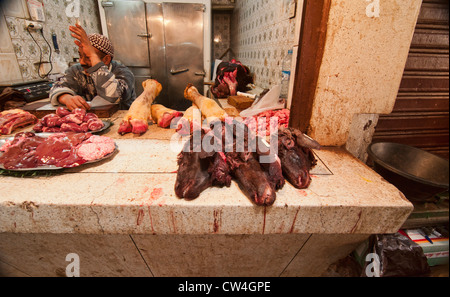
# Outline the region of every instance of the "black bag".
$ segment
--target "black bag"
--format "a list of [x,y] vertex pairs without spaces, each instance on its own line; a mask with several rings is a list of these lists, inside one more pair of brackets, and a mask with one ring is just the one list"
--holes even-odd
[[[431,271],[422,248],[416,243],[406,236],[399,233],[394,234],[374,235],[370,238],[369,249],[368,253],[374,254],[379,262],[379,277],[416,277],[429,275]],[[363,276],[369,276],[368,273],[373,272],[371,268],[375,267],[372,262],[368,264],[367,263],[362,272]],[[367,266],[372,264],[372,267]]]

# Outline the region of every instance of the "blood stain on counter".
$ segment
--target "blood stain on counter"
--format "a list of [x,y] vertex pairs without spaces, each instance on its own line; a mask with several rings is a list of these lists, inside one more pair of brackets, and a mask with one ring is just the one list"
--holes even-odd
[[298,213],[299,215],[300,208],[300,206],[297,210],[293,220],[293,222],[289,233],[291,234],[294,233],[295,224],[297,219]]
[[143,209],[139,209],[137,219],[137,225],[140,226],[142,224],[145,214]]
[[152,200],[156,200],[160,198],[163,194],[163,189],[161,188],[157,188],[153,189],[153,190],[150,195]]
[[216,210],[214,210],[214,222],[213,226],[214,234],[218,233],[219,232],[221,219],[222,211]]
[[121,184],[125,183],[125,178],[118,178],[116,182],[117,184]]
[[297,192],[302,196],[304,197],[308,196],[308,193],[306,191],[302,190],[298,190]]

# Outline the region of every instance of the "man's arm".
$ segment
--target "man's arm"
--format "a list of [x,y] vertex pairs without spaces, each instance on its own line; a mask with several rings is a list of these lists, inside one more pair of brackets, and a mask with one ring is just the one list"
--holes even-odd
[[130,88],[134,86],[134,76],[130,71],[126,71],[119,66],[117,66],[115,70],[111,71],[108,68],[103,62],[101,62],[86,71],[92,78],[98,95],[111,103],[115,103],[120,100],[128,100],[131,92]]
[[72,110],[78,108],[82,108],[88,110],[90,109],[90,105],[80,96],[76,94],[81,92],[80,87],[80,77],[77,78],[79,75],[74,67],[67,69],[65,75],[65,76],[58,81],[54,83],[49,95],[50,99],[52,105],[57,106],[61,104],[66,106],[68,109]]
[[122,105],[129,108],[135,98],[134,88],[135,80],[133,73],[127,68],[121,65],[115,65],[112,72],[102,63],[98,64],[87,71],[91,74],[98,95],[107,100],[113,103],[115,103],[120,100]]
[[90,105],[85,101],[83,97],[77,95],[73,96],[69,94],[65,94],[58,97],[58,101],[62,104],[66,106],[68,109],[72,111],[79,108],[80,109],[90,110]]

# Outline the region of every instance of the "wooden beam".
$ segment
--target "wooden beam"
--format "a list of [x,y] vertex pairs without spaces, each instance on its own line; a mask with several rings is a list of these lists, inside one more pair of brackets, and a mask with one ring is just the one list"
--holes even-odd
[[325,47],[328,21],[331,3],[331,0],[325,0],[321,1],[313,0],[305,0],[304,4],[301,33],[300,34],[299,55],[297,59],[297,67],[296,69],[291,110],[290,126],[299,129],[307,134],[312,114],[313,104]]

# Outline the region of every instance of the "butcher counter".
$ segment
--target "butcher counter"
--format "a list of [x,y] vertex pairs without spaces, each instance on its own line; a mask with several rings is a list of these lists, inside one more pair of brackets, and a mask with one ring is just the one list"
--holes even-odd
[[275,204],[270,207],[258,207],[244,195],[234,181],[230,188],[210,188],[194,201],[180,200],[174,193],[178,152],[170,143],[175,131],[152,126],[144,136],[126,135],[121,137],[116,131],[125,112],[119,111],[109,119],[115,124],[101,135],[113,137],[118,147],[118,153],[108,160],[50,174],[24,177],[0,175],[0,276],[64,276],[70,261],[66,256],[75,254],[80,258],[80,276],[269,276],[320,276],[330,264],[346,256],[372,234],[397,232],[413,210],[413,205],[394,187],[367,166],[341,148],[324,148],[316,153],[318,164],[312,173],[312,184],[307,190],[298,190],[288,184],[278,192]]

